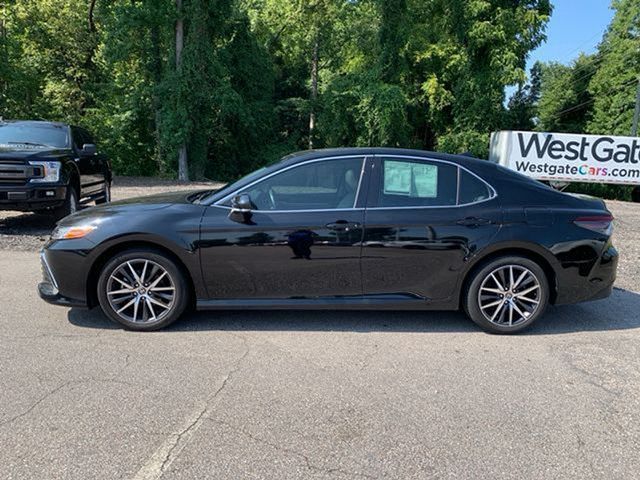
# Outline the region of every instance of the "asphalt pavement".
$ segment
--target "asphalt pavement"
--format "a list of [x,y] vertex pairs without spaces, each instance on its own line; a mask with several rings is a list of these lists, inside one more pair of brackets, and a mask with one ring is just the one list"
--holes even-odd
[[358,479],[363,478],[636,479],[640,468],[640,294],[617,289],[610,299],[575,306],[555,307],[529,332],[509,337],[484,334],[460,313],[364,312],[223,312],[192,314],[166,331],[147,333],[125,332],[96,310],[86,311],[50,306],[40,301],[34,289],[41,276],[37,253],[1,251],[0,264],[0,479],[79,479]]

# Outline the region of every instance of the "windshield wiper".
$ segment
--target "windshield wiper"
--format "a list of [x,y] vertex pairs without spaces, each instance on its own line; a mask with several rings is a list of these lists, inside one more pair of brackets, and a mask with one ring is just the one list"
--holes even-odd
[[18,142],[12,141],[14,142],[6,142],[6,144],[10,144],[25,145],[35,146],[52,147],[51,145],[26,141],[22,141]]
[[207,190],[193,195],[190,199],[190,201],[194,204],[199,204],[203,198],[207,196],[212,193],[213,190]]

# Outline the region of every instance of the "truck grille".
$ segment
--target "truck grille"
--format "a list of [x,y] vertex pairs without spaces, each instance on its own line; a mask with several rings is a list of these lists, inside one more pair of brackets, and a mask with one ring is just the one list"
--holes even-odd
[[24,184],[33,173],[33,167],[24,165],[24,163],[20,164],[0,163],[0,185],[19,185]]

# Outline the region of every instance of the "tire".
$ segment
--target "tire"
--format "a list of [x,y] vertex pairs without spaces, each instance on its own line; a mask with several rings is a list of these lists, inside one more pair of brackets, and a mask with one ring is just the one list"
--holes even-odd
[[109,203],[111,202],[111,182],[107,182],[105,186],[104,196],[99,198],[95,200],[95,204],[98,205]]
[[635,186],[632,191],[632,201],[636,203],[640,203],[640,186]]
[[[189,302],[189,289],[183,273],[173,260],[160,252],[150,249],[132,249],[118,254],[105,264],[98,279],[97,290],[98,300],[103,311],[109,318],[130,330],[145,331],[157,330],[166,327],[178,319],[185,310]],[[137,278],[132,275],[131,268],[136,272]],[[154,285],[156,290],[149,288]]]
[[65,201],[63,205],[54,209],[53,211],[55,219],[59,220],[78,211],[78,193],[74,187],[70,186],[67,189],[67,195]]
[[463,307],[469,318],[486,331],[499,334],[511,334],[524,330],[542,316],[548,304],[550,295],[548,281],[543,270],[536,262],[522,256],[505,256],[490,261],[479,268],[470,280],[463,296]]

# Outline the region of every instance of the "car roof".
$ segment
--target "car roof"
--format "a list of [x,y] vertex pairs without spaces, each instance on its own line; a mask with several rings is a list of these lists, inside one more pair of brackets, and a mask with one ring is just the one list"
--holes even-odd
[[474,167],[489,164],[490,162],[466,155],[456,155],[438,152],[412,149],[385,147],[351,147],[347,148],[338,148],[320,149],[296,152],[284,157],[280,162],[289,165],[299,163],[318,158],[349,156],[353,155],[366,156],[371,156],[375,155],[384,156],[409,156],[453,162],[465,166]]
[[61,127],[68,127],[69,125],[65,123],[61,122],[50,121],[40,120],[10,120],[4,119],[6,120],[0,120],[0,124],[7,124],[9,123],[14,124],[35,125],[47,125],[60,128]]

